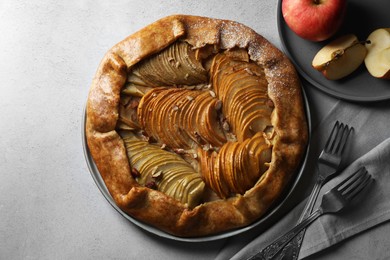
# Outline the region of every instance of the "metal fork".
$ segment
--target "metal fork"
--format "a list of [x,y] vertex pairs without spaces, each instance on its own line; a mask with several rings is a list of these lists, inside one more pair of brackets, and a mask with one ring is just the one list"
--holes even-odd
[[[312,192],[304,209],[298,221],[298,224],[312,212],[314,204],[317,199],[320,190],[323,185],[337,174],[340,168],[343,152],[349,136],[353,128],[336,121],[336,122],[326,143],[324,149],[321,153],[318,159],[318,164],[319,174],[318,176]],[[286,247],[283,251],[279,259],[295,260],[298,258],[300,249],[303,241],[305,230],[302,230]]]
[[[337,174],[341,164],[342,155],[349,136],[353,128],[345,124],[336,121],[330,134],[326,142],[325,146],[318,159],[318,168],[319,172],[315,184],[303,211],[298,221],[298,224],[311,213],[313,209],[315,201],[316,201],[321,188],[325,183]],[[303,229],[290,244],[286,244],[286,248],[281,255],[280,260],[286,255],[288,255],[288,260],[297,259],[305,231]],[[271,248],[265,247],[259,254],[260,259],[271,259],[275,257],[275,255],[270,255]]]
[[323,195],[319,208],[284,235],[280,237],[267,247],[269,249],[268,256],[271,258],[264,258],[264,255],[258,254],[247,259],[247,260],[266,259],[270,259],[281,251],[287,244],[292,239],[315,220],[324,214],[337,213],[343,209],[366,187],[374,180],[364,167],[362,167]]

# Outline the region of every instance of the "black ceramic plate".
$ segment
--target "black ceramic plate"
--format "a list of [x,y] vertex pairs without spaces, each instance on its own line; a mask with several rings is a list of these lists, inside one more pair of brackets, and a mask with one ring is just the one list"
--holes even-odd
[[347,13],[342,27],[337,34],[327,41],[316,43],[305,40],[299,37],[288,28],[283,18],[281,10],[281,4],[282,0],[279,0],[277,14],[277,18],[279,33],[284,50],[294,63],[298,71],[302,76],[306,80],[313,86],[323,91],[328,94],[341,99],[358,102],[369,102],[386,100],[390,99],[390,80],[376,79],[370,75],[363,64],[354,72],[345,78],[337,81],[332,81],[325,79],[320,72],[313,69],[311,65],[312,60],[316,53],[320,49],[328,42],[338,36],[350,33],[354,34],[361,40],[365,40],[372,31],[378,28],[390,27],[390,0],[348,0]]
[[[201,237],[187,238],[178,237],[174,236],[142,222],[128,215],[117,206],[109,193],[88,149],[85,133],[86,115],[84,110],[82,117],[82,142],[86,161],[91,174],[96,184],[103,195],[110,204],[116,210],[125,218],[140,228],[157,236],[178,241],[189,242],[202,242],[218,240],[234,236],[256,228],[260,230],[264,230],[276,222],[294,206],[291,201],[293,192],[302,179],[303,173],[309,153],[309,144],[307,147],[305,156],[300,167],[297,171],[295,179],[293,180],[288,189],[282,197],[269,212],[256,222],[248,226],[238,229],[214,235]],[[308,122],[309,134],[311,133],[311,126],[310,111],[306,95],[304,97],[306,112]]]

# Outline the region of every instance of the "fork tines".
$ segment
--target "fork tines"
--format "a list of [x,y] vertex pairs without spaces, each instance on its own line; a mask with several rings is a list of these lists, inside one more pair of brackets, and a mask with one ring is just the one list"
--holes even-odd
[[[348,125],[341,123],[337,120],[331,132],[330,137],[325,145],[325,151],[327,152],[331,152],[341,154],[343,151],[348,138],[350,133],[353,129],[353,127],[349,127]],[[330,141],[333,140],[332,142]]]
[[359,194],[362,189],[369,185],[369,184],[372,180],[371,176],[368,172],[365,167],[364,167],[359,168],[359,169],[344,180],[335,187],[336,188],[342,193],[346,200],[350,201],[351,200],[358,194]]

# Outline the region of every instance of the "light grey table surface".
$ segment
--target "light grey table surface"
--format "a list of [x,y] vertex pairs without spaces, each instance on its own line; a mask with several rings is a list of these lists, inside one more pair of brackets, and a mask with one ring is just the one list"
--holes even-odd
[[[122,39],[157,19],[176,13],[198,15],[235,20],[252,28],[264,36],[277,47],[281,48],[276,19],[277,1],[262,0],[238,1],[201,0],[197,1],[154,1],[150,0],[136,1],[51,1],[47,0],[25,1],[18,0],[8,1],[0,1],[0,145],[1,149],[0,158],[0,259],[202,259],[214,259],[224,244],[224,240],[205,243],[183,243],[157,238],[133,225],[114,210],[101,194],[90,175],[83,153],[81,134],[81,119],[90,84],[100,61],[107,50]],[[337,100],[309,87],[307,90],[311,105],[313,125],[317,124]]]

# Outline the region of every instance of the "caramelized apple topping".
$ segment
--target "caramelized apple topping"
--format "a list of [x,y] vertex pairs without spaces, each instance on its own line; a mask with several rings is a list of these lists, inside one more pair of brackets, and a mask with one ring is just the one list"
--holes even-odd
[[219,124],[217,111],[214,106],[218,101],[215,97],[213,98],[207,91],[195,90],[190,90],[178,88],[161,88],[155,88],[149,92],[142,98],[138,108],[138,119],[142,127],[148,135],[172,148],[180,148],[189,149],[204,144],[208,143],[214,146],[221,146],[226,140],[224,133]]
[[176,42],[158,54],[142,62],[133,68],[132,73],[129,73],[128,82],[134,84],[149,87],[181,85],[193,85],[207,82],[207,72],[203,67],[200,61],[196,59],[195,54],[190,45],[184,42]]
[[268,105],[269,99],[267,93],[267,89],[268,83],[265,78],[263,70],[257,65],[247,61],[247,56],[243,55],[242,51],[235,54],[227,52],[215,56],[210,72],[214,90],[222,102],[222,109],[227,121],[232,128],[233,132],[236,133],[238,141],[242,142],[246,139],[251,137],[256,133],[265,129],[269,125],[271,125],[270,116],[273,109]]
[[141,141],[134,137],[128,136],[123,138],[127,150],[130,163],[133,169],[140,173],[136,180],[142,185],[147,185],[151,183],[154,183],[156,189],[184,203],[187,203],[189,207],[193,207],[199,204],[204,190],[205,185],[200,176],[191,166],[191,165],[178,155],[161,149],[160,146],[154,145],[144,141]]
[[267,143],[262,134],[259,132],[251,138],[246,139],[244,142],[227,142],[221,149],[219,153],[206,151],[199,149],[201,170],[203,178],[207,185],[215,191],[219,197],[226,198],[233,194],[237,193],[242,194],[254,185],[254,184],[268,168],[268,164],[271,160],[271,145]]
[[262,68],[250,60],[248,53],[245,49],[235,49],[222,52],[213,45],[194,50],[187,42],[176,42],[159,53],[141,62],[132,68],[122,92],[117,128],[122,131],[122,135],[128,154],[130,164],[135,173],[133,177],[142,185],[154,188],[192,207],[202,202],[205,194],[211,189],[214,193],[208,199],[212,197],[227,198],[236,194],[243,194],[255,184],[267,170],[272,158],[272,140],[276,134],[273,130],[271,116],[274,106],[267,93],[268,84]]

